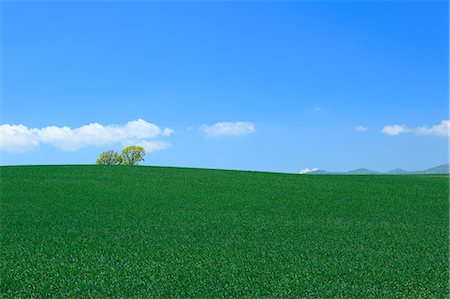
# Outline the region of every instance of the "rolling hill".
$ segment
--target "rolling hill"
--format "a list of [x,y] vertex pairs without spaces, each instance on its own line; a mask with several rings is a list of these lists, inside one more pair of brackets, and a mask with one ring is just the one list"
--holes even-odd
[[44,166],[0,167],[0,246],[0,297],[79,297],[112,298],[175,297],[179,298],[218,297],[320,297],[443,298],[448,295],[448,176],[334,176],[304,176],[292,174],[156,167],[98,166]]

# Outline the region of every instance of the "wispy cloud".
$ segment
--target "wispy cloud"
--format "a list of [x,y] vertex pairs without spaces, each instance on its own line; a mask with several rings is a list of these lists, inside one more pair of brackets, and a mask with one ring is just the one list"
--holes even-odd
[[162,131],[162,135],[165,136],[171,136],[174,132],[175,131],[171,128],[166,128]]
[[446,137],[450,136],[450,120],[444,120],[439,124],[427,127],[427,126],[412,128],[405,125],[389,125],[384,127],[381,132],[385,134],[393,136],[405,133],[412,133],[418,135],[430,135]]
[[124,125],[102,125],[98,123],[92,123],[77,128],[50,126],[42,128],[29,128],[23,125],[16,125],[4,124],[0,126],[0,149],[5,151],[14,152],[22,152],[34,149],[42,143],[49,144],[66,151],[75,151],[84,148],[94,146],[99,147],[121,143],[122,145],[135,144],[145,144],[147,152],[150,152],[166,148],[169,144],[159,141],[152,141],[148,140],[163,136],[170,136],[174,131],[168,127],[163,130],[156,125],[141,119],[128,122]]
[[356,129],[355,130],[358,132],[364,132],[368,131],[368,127],[364,126],[358,126],[354,128]]
[[237,136],[254,133],[256,129],[255,130],[255,125],[251,122],[242,122],[221,122],[211,125],[204,125],[200,128],[203,133],[210,137],[229,136]]

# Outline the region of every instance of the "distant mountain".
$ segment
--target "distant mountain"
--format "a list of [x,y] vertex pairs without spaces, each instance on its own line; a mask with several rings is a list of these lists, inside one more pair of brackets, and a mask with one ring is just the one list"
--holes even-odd
[[364,168],[361,168],[353,170],[344,172],[331,172],[323,170],[318,170],[306,173],[309,174],[333,174],[352,175],[360,175],[377,174],[381,174],[379,172]]
[[450,172],[450,164],[445,164],[443,165],[437,166],[426,170],[414,172],[414,173],[419,174],[449,174]]
[[310,172],[304,174],[338,174],[336,173],[330,172],[323,170],[319,170],[321,169]]
[[409,174],[410,172],[403,169],[397,168],[395,169],[394,169],[385,173],[386,174]]
[[397,168],[390,171],[384,173],[364,168],[361,168],[344,172],[331,172],[324,170],[316,170],[305,173],[306,174],[335,174],[354,175],[385,174],[389,175],[412,174],[450,174],[450,164],[444,164],[439,166],[424,170],[416,171],[407,171],[403,169]]
[[346,174],[380,174],[379,172],[372,170],[364,168],[358,168],[360,169],[350,170],[352,171],[347,171]]

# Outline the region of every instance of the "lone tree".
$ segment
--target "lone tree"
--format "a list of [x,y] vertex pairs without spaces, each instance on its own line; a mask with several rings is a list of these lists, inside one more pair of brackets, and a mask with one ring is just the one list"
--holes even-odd
[[118,153],[113,151],[114,150],[110,150],[100,154],[99,158],[96,161],[97,164],[102,165],[118,165],[122,163],[122,158]]
[[126,165],[135,165],[139,164],[140,161],[144,161],[145,149],[141,146],[132,145],[123,149],[121,153],[121,164]]

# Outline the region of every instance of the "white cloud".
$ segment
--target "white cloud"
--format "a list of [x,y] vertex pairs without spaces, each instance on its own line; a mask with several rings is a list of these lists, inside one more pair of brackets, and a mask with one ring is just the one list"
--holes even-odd
[[165,136],[171,136],[174,132],[175,131],[171,128],[166,128],[162,131],[162,135]]
[[427,135],[446,136],[450,136],[450,121],[448,120],[443,120],[440,124],[432,126],[433,127],[419,127],[415,129],[415,133],[419,135]]
[[210,137],[227,136],[236,136],[248,134],[255,132],[255,125],[251,122],[220,122],[213,125],[202,125],[201,129],[206,135]]
[[446,137],[450,136],[450,120],[443,120],[440,124],[434,125],[430,127],[423,126],[421,127],[413,128],[403,125],[392,125],[386,126],[382,129],[382,133],[390,135],[398,135],[404,133],[413,133],[417,135],[427,135],[442,136]]
[[13,125],[5,124],[0,126],[0,150],[15,152],[22,152],[30,150],[38,146],[39,142],[37,136],[32,132],[24,125]]
[[162,135],[168,136],[174,132],[169,127],[162,130],[156,125],[141,119],[128,122],[124,125],[102,125],[98,123],[92,123],[77,128],[50,126],[42,128],[29,128],[23,125],[14,125],[4,124],[0,126],[0,149],[12,152],[21,152],[33,149],[41,143],[50,144],[66,151],[74,151],[86,147],[95,146],[99,147],[119,143],[125,144],[131,140],[136,142],[145,144],[150,152],[165,148],[160,141],[149,141],[146,139],[153,139]]
[[355,127],[355,130],[358,132],[364,132],[368,131],[368,127],[362,126],[359,126]]
[[140,139],[153,138],[158,137],[161,133],[162,132],[160,128],[156,125],[145,121],[146,120],[139,119],[137,120],[131,121],[126,124],[124,128],[125,132],[128,137],[132,137]]
[[319,170],[318,168],[305,168],[299,171],[300,174],[304,174]]
[[407,127],[403,125],[387,125],[389,126],[385,126],[382,130],[382,133],[390,135],[398,135],[402,133],[408,132],[410,129]]

